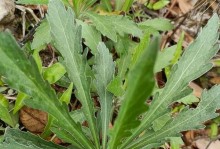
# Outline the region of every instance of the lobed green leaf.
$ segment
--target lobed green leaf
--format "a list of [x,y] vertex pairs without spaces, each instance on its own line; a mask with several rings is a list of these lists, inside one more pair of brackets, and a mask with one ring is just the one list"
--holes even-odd
[[173,66],[170,77],[167,82],[163,90],[159,95],[160,96],[155,97],[149,109],[149,111],[145,114],[140,126],[135,130],[130,138],[126,140],[123,147],[130,142],[135,138],[142,132],[151,126],[152,122],[169,111],[168,106],[179,99],[181,99],[177,96],[183,95],[181,98],[188,95],[184,93],[187,86],[189,82],[197,78],[212,68],[212,64],[210,63],[210,59],[217,53],[219,46],[217,42],[219,35],[218,31],[219,27],[219,19],[216,13],[209,21],[207,25],[199,34],[195,41],[188,47],[183,55],[177,64]]
[[104,16],[96,14],[92,12],[89,12],[85,14],[91,19],[97,30],[98,30],[105,36],[106,36],[116,43],[117,39],[117,35],[123,36],[126,34],[130,34],[137,37],[140,37],[142,34],[141,30],[137,27],[135,23],[127,18],[128,17],[118,16]]
[[6,130],[4,136],[4,141],[0,143],[0,148],[4,148],[11,149],[15,148],[18,149],[64,149],[66,148],[55,144],[51,142],[46,141],[37,136],[32,134],[28,132],[23,132],[18,129],[16,129],[6,128]]
[[70,79],[74,84],[76,88],[76,95],[82,104],[82,108],[85,116],[88,122],[96,147],[99,148],[99,143],[97,127],[96,126],[94,106],[90,93],[90,87],[88,79],[86,75],[86,64],[81,53],[82,53],[81,31],[81,27],[76,25],[75,21],[75,17],[73,12],[70,7],[66,10],[65,6],[58,0],[54,0],[49,3],[49,8],[47,18],[51,28],[51,32],[55,47],[60,52],[64,59],[63,62]]
[[162,128],[159,130],[155,132],[149,132],[132,143],[133,145],[128,146],[128,148],[137,149],[144,147],[144,146],[156,143],[163,141],[167,138],[173,137],[177,136],[178,133],[183,131],[199,129],[204,128],[203,122],[214,118],[218,116],[218,115],[219,114],[215,113],[217,109],[220,109],[220,104],[219,100],[220,94],[220,86],[215,86],[208,91],[204,90],[202,94],[201,101],[196,109],[189,109],[179,113],[173,120],[168,123]]
[[95,57],[95,62],[94,71],[96,72],[95,76],[96,80],[96,86],[99,97],[99,99],[101,106],[101,111],[102,131],[102,147],[105,148],[106,148],[108,136],[109,126],[111,117],[112,107],[112,99],[113,95],[109,92],[107,90],[107,86],[113,78],[115,70],[115,65],[111,54],[107,48],[104,43],[100,42],[98,46],[98,52],[96,56]]
[[0,35],[0,57],[1,55],[0,62],[0,75],[6,77],[5,81],[10,87],[31,97],[34,97],[30,100],[25,100],[25,104],[31,107],[45,111],[52,115],[57,121],[58,119],[59,126],[65,129],[70,133],[74,134],[73,138],[76,138],[81,141],[82,144],[86,146],[92,146],[88,140],[83,134],[80,128],[71,118],[68,112],[66,105],[61,104],[57,98],[55,92],[50,86],[42,77],[36,64],[33,59],[29,60],[21,50],[12,36],[8,33],[1,32]]

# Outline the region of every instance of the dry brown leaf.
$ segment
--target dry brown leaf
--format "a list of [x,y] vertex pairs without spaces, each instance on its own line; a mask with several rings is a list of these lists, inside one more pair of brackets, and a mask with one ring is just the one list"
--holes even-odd
[[[200,139],[195,142],[197,148],[198,146],[198,149],[207,149],[207,145],[208,147],[208,149],[220,149],[220,141],[218,140],[210,142],[211,141],[208,139],[203,138],[201,139]],[[210,143],[210,146],[209,144]]]
[[14,18],[14,14],[15,8],[14,0],[0,0],[0,24],[5,24],[10,22]]
[[195,138],[195,136],[194,131],[187,131],[184,135],[184,141],[186,144],[187,145],[191,144]]
[[210,82],[213,84],[220,84],[220,77],[215,77],[211,79],[210,78]]
[[191,1],[187,0],[177,0],[179,7],[181,10],[183,14],[184,12],[184,14],[188,12],[193,8],[193,3],[192,5]]
[[189,87],[193,89],[193,93],[196,97],[200,98],[203,90],[201,87],[193,82],[190,82],[189,86],[191,86]]
[[24,126],[25,128],[31,132],[36,133],[42,133],[47,123],[48,116],[47,113],[46,113],[42,111],[30,108],[26,106],[24,106],[20,111],[20,120]]

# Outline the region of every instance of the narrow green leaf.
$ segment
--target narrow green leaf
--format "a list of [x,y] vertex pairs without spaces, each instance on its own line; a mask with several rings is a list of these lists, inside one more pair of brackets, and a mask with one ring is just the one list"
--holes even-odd
[[0,75],[0,86],[3,86],[4,84],[3,80],[2,82],[2,77]]
[[73,88],[73,83],[71,83],[67,89],[62,95],[59,100],[66,103],[68,105],[70,102],[71,97]]
[[40,50],[34,50],[33,55],[32,55],[37,65],[40,72],[41,74],[42,72],[42,62],[41,58],[39,54]]
[[43,74],[44,79],[46,80],[51,84],[52,84],[58,81],[66,72],[65,67],[60,63],[58,62],[49,67],[45,69],[44,73]]
[[4,140],[1,144],[0,142],[0,148],[9,149],[14,149],[12,148],[21,149],[65,149],[65,147],[60,146],[53,143],[52,142],[48,142],[44,140],[39,137],[28,132],[23,132],[17,129],[15,129],[7,128],[4,135]]
[[23,101],[24,103],[24,100],[27,100],[31,98],[27,95],[21,92],[19,92],[16,99],[14,108],[13,113],[14,114],[18,112],[24,105]]
[[[129,38],[128,36],[123,37],[125,38],[120,37],[119,39],[118,37],[118,41],[119,42],[115,43],[115,48],[117,52],[120,57],[120,58],[116,60],[116,64],[118,72],[116,77],[115,79],[115,83],[116,83],[121,79],[120,81],[122,85],[122,83],[126,77],[126,75],[128,71],[132,58],[132,53],[135,47],[136,47],[136,43],[132,42]],[[119,88],[121,87],[119,86],[118,86]]]
[[9,104],[8,100],[3,96],[5,95],[0,94],[0,119],[6,123],[7,124],[13,127],[15,126],[15,122],[14,124],[13,120],[10,115],[9,110]]
[[151,19],[138,23],[138,26],[142,28],[146,28],[146,29],[150,27],[156,29],[158,31],[168,31],[173,29],[174,27],[170,22],[170,20],[162,18],[158,18],[154,19]]
[[71,118],[68,112],[66,105],[62,105],[57,98],[55,93],[50,86],[42,77],[40,73],[34,60],[33,59],[29,60],[27,58],[21,49],[20,49],[15,40],[9,33],[2,32],[0,35],[0,57],[1,55],[0,62],[0,75],[6,77],[5,81],[9,86],[18,91],[27,94],[28,96],[33,97],[32,100],[25,100],[25,104],[31,107],[45,111],[52,115],[56,120],[60,120],[58,122],[60,127],[67,130],[69,133],[74,134],[73,138],[80,140],[82,145],[89,148],[93,145],[89,141],[83,134],[80,128]]
[[48,1],[50,0],[19,0],[15,3],[22,4],[48,4]]
[[82,36],[85,40],[84,44],[85,42],[85,46],[86,45],[90,48],[92,53],[95,54],[97,53],[97,47],[99,42],[101,42],[101,36],[100,32],[96,30],[96,28],[90,25],[89,25],[86,23],[79,20],[77,20],[77,24],[81,25],[82,27]]
[[155,97],[151,105],[149,110],[146,114],[142,121],[140,126],[135,130],[130,138],[126,140],[123,147],[128,144],[142,132],[151,126],[151,125],[154,120],[168,112],[168,106],[173,102],[181,98],[176,98],[176,95],[181,94],[187,86],[189,82],[197,78],[212,68],[212,64],[210,63],[210,59],[217,53],[219,46],[217,42],[219,35],[218,31],[219,27],[219,19],[216,13],[209,21],[206,27],[201,31],[196,39],[185,51],[185,52],[178,62],[172,69],[171,75],[166,84],[163,90],[160,94],[159,97]]
[[150,40],[150,36],[152,33],[150,29],[149,31],[145,33],[141,39],[139,44],[136,46],[132,54],[133,54],[132,57],[131,67],[135,65],[136,62],[140,57],[143,53],[143,51],[144,51],[148,48]]
[[83,14],[83,12],[90,8],[91,8],[92,5],[96,3],[97,0],[72,0],[73,7],[77,18],[80,17],[81,14]]
[[[50,3],[49,2],[49,0],[17,0],[17,2],[15,3],[22,4],[26,4],[29,5],[27,4],[31,5],[46,4]],[[66,6],[70,6],[69,1],[67,0],[59,0],[62,1]]]
[[134,1],[135,0],[125,0],[123,7],[122,6],[122,11],[128,12],[130,9],[130,8],[132,5]]
[[111,54],[107,48],[104,43],[100,42],[98,46],[98,52],[96,56],[95,57],[95,61],[96,65],[94,67],[95,72],[96,72],[95,76],[96,80],[96,86],[99,97],[99,99],[101,106],[101,111],[102,131],[102,139],[103,143],[102,144],[103,148],[106,148],[107,143],[110,119],[111,119],[112,103],[112,99],[113,95],[109,92],[107,90],[107,86],[113,78],[115,70],[115,65]]
[[113,128],[110,143],[110,149],[114,149],[118,147],[121,143],[122,139],[126,138],[127,137],[131,134],[131,130],[137,127],[140,123],[140,122],[137,117],[147,110],[146,99],[150,96],[152,91],[154,87],[154,77],[153,70],[156,57],[159,47],[159,43],[158,38],[155,38],[151,43],[149,47],[144,51],[142,56],[141,57],[133,68],[128,75],[128,84],[124,99]]
[[179,59],[180,58],[183,51],[182,49],[182,45],[184,40],[184,32],[183,32],[180,37],[179,42],[178,40],[176,51],[175,51],[173,59],[172,58],[170,66],[167,66],[165,69],[165,73],[167,78],[171,77],[170,76],[171,70],[173,65],[177,63]]
[[32,41],[31,48],[34,49],[38,49],[38,50],[42,47],[51,42],[50,27],[48,22],[45,18],[41,23],[39,27],[37,28],[35,33],[34,36],[33,43]]
[[108,11],[111,12],[112,10],[111,2],[108,0],[101,0],[104,4]]
[[[52,131],[50,129],[52,125],[52,123],[54,119],[54,117],[49,114],[48,115],[47,124],[46,125],[44,129],[44,130],[40,136],[45,139],[45,138],[49,137],[52,133]],[[72,138],[71,136],[70,138]]]
[[148,133],[135,141],[131,144],[136,144],[128,147],[131,148],[138,149],[150,144],[162,141],[166,138],[173,137],[175,137],[179,132],[184,131],[196,129],[200,129],[206,127],[202,124],[206,121],[214,118],[218,116],[218,115],[219,114],[215,113],[217,109],[220,109],[220,104],[219,100],[220,94],[220,86],[215,86],[208,91],[205,90],[202,94],[201,101],[196,109],[189,109],[179,113],[174,119],[161,129],[159,131]]
[[104,16],[96,14],[92,12],[89,12],[85,14],[91,19],[97,30],[98,30],[105,36],[106,36],[115,42],[117,41],[117,35],[123,36],[126,34],[130,34],[137,37],[140,37],[142,34],[141,30],[137,27],[135,23],[127,18],[128,17],[120,16]]
[[93,102],[90,95],[90,86],[86,74],[86,65],[81,54],[82,53],[81,36],[81,27],[76,25],[73,11],[69,8],[66,10],[64,5],[58,0],[54,0],[49,3],[49,9],[47,18],[51,28],[51,32],[55,47],[60,52],[64,59],[63,63],[68,73],[69,77],[74,84],[76,88],[76,95],[82,104],[82,108],[85,116],[88,122],[96,147],[99,148],[99,144],[98,133],[96,126],[94,106]]
[[50,128],[57,136],[58,137],[64,141],[68,143],[72,143],[70,144],[74,146],[74,149],[81,149],[83,148],[79,145],[79,141],[78,143],[77,140],[71,138],[71,135],[66,131],[62,129],[53,127],[51,128]]

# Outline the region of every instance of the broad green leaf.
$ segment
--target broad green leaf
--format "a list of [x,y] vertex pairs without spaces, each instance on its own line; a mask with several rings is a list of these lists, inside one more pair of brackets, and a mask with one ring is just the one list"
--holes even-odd
[[92,53],[95,54],[97,53],[97,47],[99,42],[101,42],[101,36],[100,32],[96,30],[96,28],[90,25],[89,25],[86,23],[79,20],[77,20],[77,23],[82,26],[82,38],[86,39],[85,40],[84,44],[85,42],[85,46],[86,45],[90,48]]
[[102,142],[103,148],[106,148],[108,137],[108,130],[111,117],[112,107],[112,99],[113,95],[109,92],[107,90],[107,86],[113,78],[115,70],[115,65],[111,54],[103,42],[100,42],[98,46],[98,51],[95,57],[95,63],[96,63],[94,67],[96,82],[96,86],[99,97],[99,99],[101,106],[101,111],[102,131],[102,138],[103,144]]
[[118,77],[116,77],[108,84],[107,89],[107,90],[113,94],[117,97],[119,97],[123,95],[124,93],[124,89],[122,87],[122,78]]
[[192,94],[189,95],[184,97],[177,101],[177,102],[182,103],[188,105],[193,104],[191,103],[199,102],[199,99],[195,96]]
[[49,67],[45,69],[44,73],[43,74],[44,79],[46,80],[51,84],[52,84],[58,81],[66,72],[65,67],[60,63],[58,62]]
[[135,130],[130,138],[126,140],[123,147],[130,142],[135,138],[142,132],[151,126],[152,122],[159,117],[167,113],[168,111],[168,106],[172,103],[178,100],[177,95],[181,95],[187,86],[189,82],[197,78],[212,68],[212,64],[210,63],[210,59],[217,53],[219,46],[217,42],[219,35],[218,31],[219,27],[219,17],[215,14],[209,21],[207,25],[199,34],[195,41],[187,48],[177,64],[173,66],[170,77],[167,82],[163,90],[158,97],[155,97],[148,111],[145,115],[142,121],[140,126]]
[[138,23],[138,26],[141,28],[146,29],[144,28],[148,29],[150,27],[157,30],[158,31],[168,31],[173,29],[174,28],[172,24],[171,25],[170,20],[162,18],[158,18],[154,19],[151,19]]
[[163,139],[177,136],[180,132],[190,130],[200,129],[206,127],[202,124],[206,121],[214,118],[218,116],[218,115],[219,114],[215,113],[217,109],[220,109],[220,104],[219,100],[220,94],[220,86],[215,86],[208,91],[205,90],[202,94],[201,101],[196,109],[188,109],[184,111],[179,113],[174,119],[167,124],[161,129],[155,132],[150,132],[141,137],[132,143],[134,145],[130,145],[129,148],[133,148],[136,149],[144,147],[146,145],[163,141],[166,141]]
[[99,15],[92,12],[86,13],[86,15],[91,19],[97,30],[98,30],[105,36],[106,36],[116,43],[117,39],[117,35],[123,36],[126,34],[130,34],[137,37],[139,37],[143,34],[142,33],[140,29],[139,30],[135,23],[130,20],[126,17],[120,16],[109,16]]
[[47,20],[46,19],[42,21],[40,25],[36,30],[35,35],[34,33],[34,38],[32,43],[31,46],[32,49],[36,49],[38,50],[42,47],[51,42],[50,27]]
[[154,70],[155,73],[160,71],[171,63],[172,58],[173,59],[175,51],[177,46],[173,46],[168,48],[167,48],[162,51],[159,52],[158,55]]
[[185,144],[184,143],[181,137],[172,137],[168,139],[170,139],[170,141],[171,149],[181,149],[181,146]]
[[156,10],[162,9],[164,7],[171,2],[169,1],[171,0],[159,0],[159,1],[153,4],[153,9]]
[[169,113],[167,114],[166,114],[158,118],[152,123],[152,127],[154,131],[160,130],[170,119],[171,121],[171,117]]
[[68,105],[70,102],[71,97],[73,88],[73,83],[71,83],[67,89],[62,95],[59,100],[66,103]]
[[120,57],[125,54],[128,53],[129,49],[132,49],[134,45],[135,42],[132,42],[132,41],[129,36],[124,36],[126,37],[118,37],[117,43],[116,41],[114,44],[114,46],[117,53]]
[[6,123],[7,124],[11,126],[11,127],[15,127],[15,123],[12,118],[9,112],[9,104],[8,100],[3,96],[5,95],[0,94],[0,119]]
[[52,142],[48,142],[44,140],[39,137],[28,132],[23,132],[18,129],[15,129],[7,128],[4,135],[4,141],[0,143],[0,148],[9,149],[14,149],[12,148],[19,149],[65,149],[65,147],[60,146],[53,143]]
[[14,108],[13,113],[14,114],[18,112],[24,105],[24,102],[23,104],[24,100],[28,100],[31,98],[29,96],[21,92],[19,92],[16,99]]
[[81,124],[86,121],[86,119],[84,115],[82,110],[80,109],[78,109],[70,112],[70,117],[71,115],[72,119],[74,119],[74,121],[78,122],[76,123],[81,123]]
[[34,60],[33,59],[29,60],[17,44],[14,38],[8,33],[2,32],[0,35],[0,75],[6,77],[5,81],[10,87],[31,97],[34,97],[30,100],[25,100],[25,104],[31,107],[45,111],[52,115],[56,120],[60,120],[58,122],[60,127],[67,130],[70,134],[74,134],[73,138],[80,140],[82,145],[86,147],[90,147],[93,145],[89,141],[83,134],[80,127],[72,120],[68,112],[66,105],[62,105],[59,101],[54,91],[46,81],[42,77]]
[[70,79],[74,84],[76,88],[76,95],[82,104],[82,108],[90,129],[97,148],[99,148],[99,144],[98,133],[96,126],[94,106],[93,102],[90,95],[90,87],[89,82],[86,75],[86,64],[81,54],[82,53],[81,36],[81,27],[76,25],[73,12],[70,7],[66,10],[65,6],[58,0],[53,0],[49,5],[49,9],[47,19],[50,25],[51,29],[52,38],[54,42],[56,49],[60,52],[64,59],[63,62]]
[[129,71],[128,78],[128,84],[126,92],[124,96],[124,99],[119,112],[112,131],[110,142],[110,149],[114,149],[118,147],[122,142],[121,141],[130,135],[131,135],[131,130],[137,127],[140,123],[141,122],[137,119],[141,114],[147,110],[146,99],[150,96],[152,91],[154,87],[154,77],[153,70],[159,46],[158,38],[154,38],[148,48],[144,51],[142,55],[138,60],[136,64],[130,72]]

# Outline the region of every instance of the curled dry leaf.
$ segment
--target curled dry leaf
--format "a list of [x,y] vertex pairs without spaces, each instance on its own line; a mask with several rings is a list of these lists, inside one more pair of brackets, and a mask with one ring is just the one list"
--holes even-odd
[[10,22],[14,18],[14,14],[15,8],[14,0],[0,0],[0,24],[5,24]]
[[30,132],[37,133],[41,133],[43,132],[45,127],[47,123],[48,116],[47,113],[46,113],[42,111],[30,108],[26,106],[24,106],[20,111],[20,120],[26,129],[30,131]]

